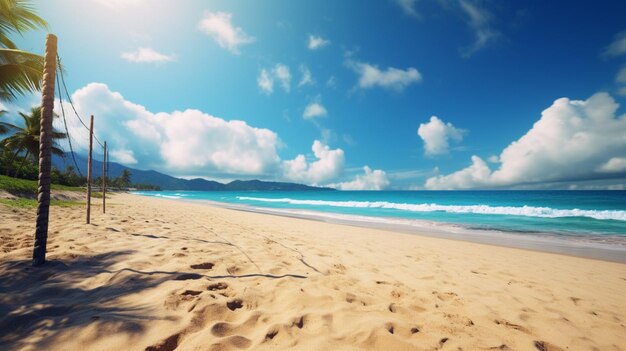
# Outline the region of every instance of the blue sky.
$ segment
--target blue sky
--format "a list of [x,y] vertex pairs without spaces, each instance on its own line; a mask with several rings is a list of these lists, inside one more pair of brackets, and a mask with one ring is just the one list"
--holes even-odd
[[[81,115],[95,114],[98,138],[110,141],[114,159],[137,168],[151,168],[178,176],[224,180],[257,178],[284,180],[350,189],[569,188],[623,188],[626,183],[626,123],[623,106],[626,94],[626,25],[623,20],[626,4],[619,1],[477,1],[473,0],[305,1],[257,1],[62,0],[34,2],[39,14],[50,23],[50,31],[59,37],[59,53],[67,70],[66,82]],[[16,37],[19,48],[43,53],[44,31]],[[71,120],[79,151],[83,153],[86,136]],[[30,96],[17,104],[24,108],[38,99]]]

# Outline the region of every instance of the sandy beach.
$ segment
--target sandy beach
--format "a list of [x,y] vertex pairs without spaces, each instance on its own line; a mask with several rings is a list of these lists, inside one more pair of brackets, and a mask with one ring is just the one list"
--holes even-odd
[[47,265],[36,269],[31,266],[35,211],[0,205],[0,350],[443,350],[626,350],[626,265],[618,263],[342,225],[220,208],[203,204],[119,194],[112,197],[104,215],[96,205],[91,225],[84,224],[84,207],[51,207]]

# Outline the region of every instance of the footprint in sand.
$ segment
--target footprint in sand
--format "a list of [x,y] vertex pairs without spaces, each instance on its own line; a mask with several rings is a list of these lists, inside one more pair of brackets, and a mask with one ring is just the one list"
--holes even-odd
[[219,283],[212,284],[207,287],[207,290],[214,291],[219,290],[223,290],[228,288],[228,284],[223,282],[217,282]]
[[235,299],[235,300],[227,302],[227,306],[231,311],[235,311],[235,310],[243,307],[243,301],[239,299]]
[[172,351],[176,349],[178,347],[179,341],[181,334],[177,333],[163,340],[157,344],[146,348],[145,351]]
[[181,274],[174,278],[174,280],[196,280],[202,278],[203,276],[199,274],[191,273],[187,273],[185,274]]
[[191,265],[190,268],[195,269],[203,269],[208,270],[213,268],[215,263],[207,262],[206,263],[196,264]]

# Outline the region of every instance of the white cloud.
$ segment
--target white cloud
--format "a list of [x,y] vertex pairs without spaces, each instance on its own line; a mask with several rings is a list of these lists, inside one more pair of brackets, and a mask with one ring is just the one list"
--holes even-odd
[[292,77],[290,72],[289,67],[281,63],[277,63],[275,67],[270,70],[265,68],[261,70],[257,79],[257,84],[262,91],[263,92],[268,95],[272,94],[273,90],[274,80],[279,81],[278,82],[285,92],[289,92],[291,87],[291,79]]
[[316,139],[312,146],[312,150],[317,161],[307,162],[305,156],[300,154],[294,160],[283,161],[283,174],[287,180],[317,185],[327,184],[342,174],[344,167],[344,152],[340,149],[333,149]]
[[417,3],[417,0],[396,0],[396,3],[400,6],[404,13],[410,16],[416,17],[420,17],[419,16],[415,8],[415,4]]
[[110,152],[111,158],[112,156],[112,161],[127,165],[130,165],[137,164],[138,161],[135,158],[132,150],[120,149],[114,149]]
[[[95,116],[95,134],[102,142],[107,141],[112,151],[112,156],[125,163],[134,163],[141,169],[155,169],[176,175],[209,176],[213,174],[254,175],[274,174],[280,167],[280,159],[276,153],[280,143],[276,133],[267,129],[252,127],[243,121],[222,119],[197,110],[176,111],[171,113],[148,111],[145,107],[125,100],[121,94],[111,91],[105,84],[91,83],[72,94],[72,99],[78,111],[84,118],[91,114]],[[86,131],[73,114],[69,104],[65,103],[65,110],[68,117],[68,127],[76,149],[83,151],[87,149],[88,139]]]
[[424,142],[424,149],[425,155],[430,156],[445,154],[449,152],[449,141],[452,140],[459,143],[462,139],[465,132],[464,130],[456,128],[450,123],[445,123],[436,116],[432,116],[429,122],[424,124],[420,124],[417,133]]
[[262,69],[257,79],[257,83],[259,87],[262,91],[263,92],[269,95],[273,92],[273,79],[270,73],[267,69]]
[[367,166],[363,167],[364,173],[363,175],[357,175],[354,180],[348,182],[344,182],[335,184],[331,184],[331,186],[342,190],[382,190],[386,188],[390,183],[386,173],[382,170],[373,170]]
[[626,53],[626,31],[616,34],[614,40],[605,50],[604,53],[605,56],[619,56]]
[[174,61],[175,57],[172,55],[168,55],[162,54],[156,51],[151,48],[141,47],[136,50],[129,52],[123,52],[120,57],[130,62],[141,63],[166,62]]
[[325,107],[318,100],[307,105],[304,110],[303,114],[303,118],[306,119],[313,119],[321,117],[326,117],[328,113]]
[[404,70],[391,67],[389,67],[385,70],[378,69],[378,66],[359,62],[348,62],[348,66],[352,68],[359,76],[358,87],[364,89],[376,87],[380,87],[397,91],[402,91],[408,86],[422,81],[422,77],[419,71],[412,67]]
[[242,45],[252,43],[255,39],[245,33],[242,28],[234,26],[232,22],[232,14],[224,12],[206,12],[197,27],[203,32],[212,38],[223,48],[225,48],[235,54],[239,54],[239,47]]
[[315,50],[320,49],[330,44],[330,40],[325,39],[319,36],[311,35],[309,35],[308,39],[308,43],[307,45],[309,50]]
[[623,168],[623,155],[626,155],[626,115],[616,116],[616,112],[619,106],[611,96],[606,93],[598,93],[583,101],[564,98],[558,99],[548,108],[542,112],[542,116],[526,134],[506,147],[499,156],[500,167],[492,171],[480,157],[472,156],[472,165],[466,168],[448,175],[440,175],[426,180],[426,187],[430,189],[451,189],[496,187],[553,182],[568,182],[614,178],[619,177],[626,178],[626,172]]
[[273,72],[274,76],[280,83],[283,89],[287,92],[291,91],[290,90],[291,75],[290,72],[289,67],[280,63],[278,63],[274,68]]
[[298,84],[298,87],[309,86],[307,85],[312,85],[315,83],[314,82],[311,71],[309,69],[306,65],[301,65],[299,68],[301,74],[301,78]]
[[483,48],[498,37],[499,33],[491,27],[491,15],[485,8],[480,8],[468,0],[459,0],[460,7],[467,16],[469,26],[474,31],[475,39],[472,45],[461,50],[464,57],[468,57],[477,51]]
[[601,172],[609,173],[626,172],[626,158],[622,157],[614,157],[609,160],[597,169]]

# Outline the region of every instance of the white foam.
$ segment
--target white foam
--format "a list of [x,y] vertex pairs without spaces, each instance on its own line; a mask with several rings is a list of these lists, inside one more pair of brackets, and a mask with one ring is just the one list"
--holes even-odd
[[626,221],[626,211],[614,210],[595,210],[571,209],[556,209],[548,207],[542,207],[524,206],[520,207],[506,206],[472,205],[442,205],[434,203],[412,204],[381,201],[369,202],[371,201],[339,201],[317,200],[306,200],[286,198],[268,198],[248,197],[242,196],[237,198],[240,200],[247,200],[263,202],[285,203],[299,205],[329,206],[334,207],[359,208],[373,208],[392,209],[416,212],[437,212],[478,214],[501,215],[507,215],[548,218],[575,217],[584,217],[602,220],[611,220]]

